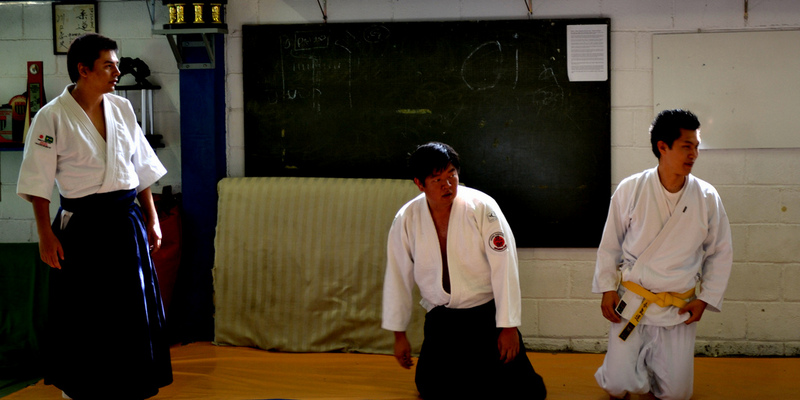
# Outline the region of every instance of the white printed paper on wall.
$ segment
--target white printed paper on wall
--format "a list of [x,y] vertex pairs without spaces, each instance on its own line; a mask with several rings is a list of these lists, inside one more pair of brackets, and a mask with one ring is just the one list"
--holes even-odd
[[608,77],[608,25],[604,24],[594,25],[567,25],[567,58],[568,76],[570,81],[606,81]]

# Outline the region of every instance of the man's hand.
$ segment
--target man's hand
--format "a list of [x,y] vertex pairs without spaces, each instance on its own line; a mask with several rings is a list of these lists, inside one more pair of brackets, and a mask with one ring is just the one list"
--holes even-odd
[[698,299],[694,299],[683,308],[678,311],[679,316],[688,312],[690,314],[690,318],[683,323],[687,324],[687,325],[700,320],[706,308],[707,303],[703,301]]
[[137,196],[146,222],[149,246],[151,253],[155,253],[160,249],[162,241],[162,235],[157,212],[150,188],[149,187],[142,190]]
[[608,291],[603,293],[603,297],[601,303],[601,310],[604,317],[611,322],[618,323],[622,321],[619,315],[615,310],[620,300],[618,293],[615,291]]
[[160,225],[158,219],[147,220],[148,240],[151,252],[151,253],[155,253],[161,248],[162,240],[162,234],[160,229]]
[[40,259],[52,268],[61,269],[60,260],[64,260],[64,252],[61,243],[55,235],[51,227],[50,215],[49,210],[50,200],[34,196],[31,200],[36,221],[38,236],[39,234],[39,243]]
[[40,256],[43,262],[53,268],[62,269],[59,261],[64,259],[64,252],[61,243],[52,231],[48,225],[46,230],[39,232],[39,246]]
[[514,360],[515,357],[519,354],[520,346],[517,330],[514,326],[513,328],[503,328],[498,338],[498,348],[500,355],[500,360],[507,364]]
[[406,335],[405,332],[394,332],[395,337],[394,350],[394,356],[402,368],[408,369],[413,366],[413,362],[411,358],[411,347]]

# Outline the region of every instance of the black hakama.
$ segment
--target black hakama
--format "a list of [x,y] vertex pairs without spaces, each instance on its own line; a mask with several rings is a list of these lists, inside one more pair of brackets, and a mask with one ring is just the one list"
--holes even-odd
[[497,343],[501,329],[495,326],[495,303],[491,300],[489,303],[469,309],[452,309],[441,306],[433,309],[426,314],[424,329],[424,339],[417,364],[415,380],[421,397],[426,400],[445,399],[545,399],[546,391],[542,377],[536,373],[526,354],[521,335],[517,329],[520,345],[520,352],[512,362],[505,364],[501,361]]

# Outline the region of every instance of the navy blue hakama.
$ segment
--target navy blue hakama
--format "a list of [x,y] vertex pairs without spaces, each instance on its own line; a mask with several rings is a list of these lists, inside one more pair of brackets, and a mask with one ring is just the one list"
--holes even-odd
[[[52,226],[65,252],[61,270],[51,269],[50,317],[47,329],[45,383],[54,385],[76,400],[97,399],[144,399],[157,394],[159,388],[172,383],[172,370],[168,342],[165,329],[165,317],[157,277],[150,255],[146,227],[139,207],[135,202],[136,190],[128,190],[91,195],[78,199],[61,198],[61,208]],[[61,227],[62,210],[73,212],[62,231]]]

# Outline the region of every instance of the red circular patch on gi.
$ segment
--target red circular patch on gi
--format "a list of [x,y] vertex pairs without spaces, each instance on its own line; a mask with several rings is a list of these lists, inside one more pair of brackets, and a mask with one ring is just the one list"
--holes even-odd
[[507,244],[504,237],[502,232],[493,233],[489,239],[489,243],[491,248],[496,251],[503,251],[507,248]]

